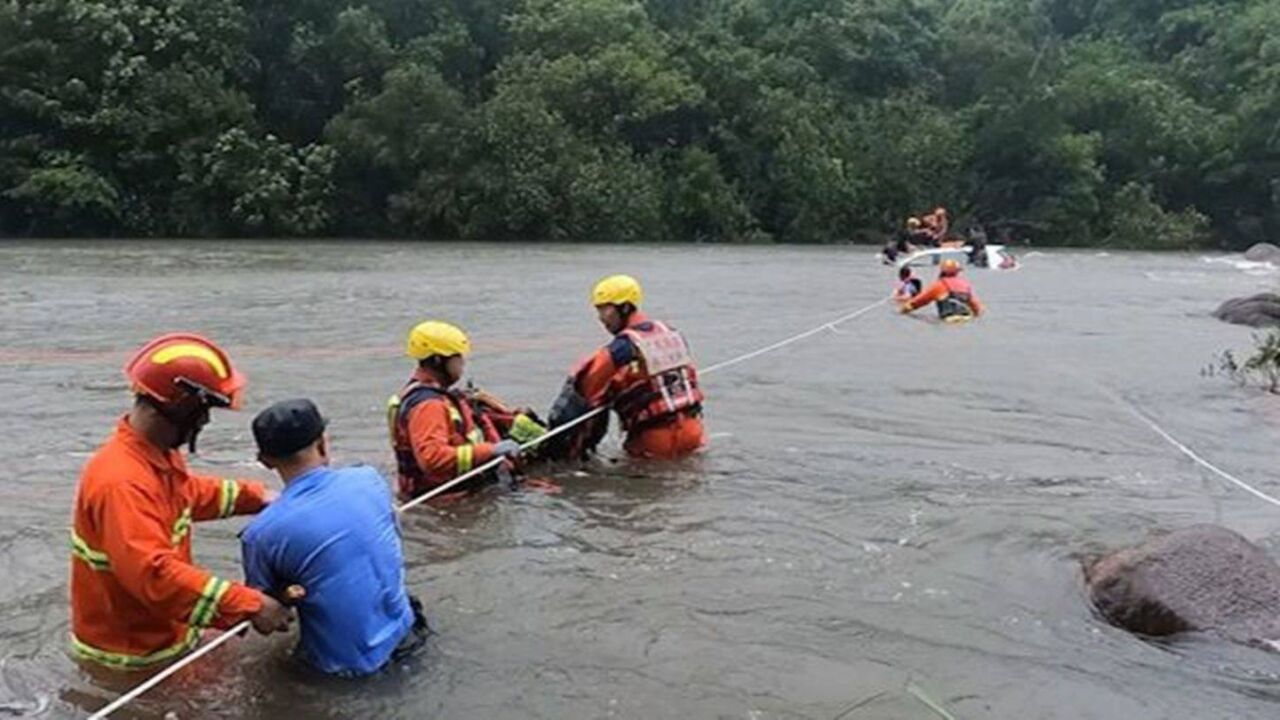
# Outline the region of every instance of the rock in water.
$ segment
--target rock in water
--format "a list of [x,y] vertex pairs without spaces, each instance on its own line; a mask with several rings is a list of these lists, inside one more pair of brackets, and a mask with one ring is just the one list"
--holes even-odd
[[1262,293],[1252,296],[1228,300],[1221,304],[1213,313],[1214,317],[1230,323],[1255,327],[1267,327],[1280,326],[1280,296],[1272,293]]
[[1245,259],[1255,262],[1273,262],[1280,261],[1280,247],[1269,243],[1258,243],[1249,248],[1245,254]]
[[1105,556],[1085,569],[1085,577],[1094,605],[1109,622],[1132,632],[1150,636],[1164,636],[1186,631],[1211,631],[1232,640],[1274,648],[1273,640],[1280,639],[1280,567],[1259,548],[1231,530],[1212,525],[1196,525]]

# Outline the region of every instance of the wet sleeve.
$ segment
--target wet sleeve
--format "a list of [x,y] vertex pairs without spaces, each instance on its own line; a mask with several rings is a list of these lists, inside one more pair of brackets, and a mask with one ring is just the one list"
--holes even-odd
[[259,594],[243,585],[219,578],[187,562],[171,542],[171,531],[159,509],[163,505],[130,483],[114,483],[101,500],[101,521],[104,549],[112,572],[125,590],[156,613],[195,627],[229,627],[260,609],[262,600]]
[[194,489],[193,498],[192,516],[194,520],[200,521],[224,518],[234,515],[258,513],[265,505],[265,488],[261,483],[244,480],[236,480],[189,474],[188,481]]
[[909,300],[904,307],[907,312],[913,311],[930,304],[945,296],[947,292],[945,285],[940,282],[934,282],[920,293]]
[[419,404],[410,411],[408,422],[408,432],[415,459],[419,467],[433,480],[456,477],[493,458],[493,445],[488,443],[464,443],[456,446],[451,443],[451,421],[448,410],[448,399],[430,399]]
[[612,378],[625,363],[630,361],[630,355],[635,354],[630,343],[624,343],[627,349],[624,353],[616,341],[596,351],[579,368],[574,378],[574,386],[590,407],[594,408],[609,402],[608,392]]

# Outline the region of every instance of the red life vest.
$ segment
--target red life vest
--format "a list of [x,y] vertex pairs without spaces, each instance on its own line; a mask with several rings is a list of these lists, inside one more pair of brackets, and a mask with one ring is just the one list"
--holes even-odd
[[696,414],[705,398],[698,385],[696,370],[688,345],[680,333],[657,321],[650,321],[646,330],[631,326],[620,333],[630,339],[634,350],[634,359],[625,367],[620,369],[612,384],[617,389],[613,406],[618,413],[624,429],[630,431],[661,422],[680,413]]
[[495,442],[501,440],[492,422],[478,423],[469,403],[461,393],[445,389],[438,385],[425,383],[417,379],[411,379],[400,391],[389,399],[387,407],[387,418],[391,444],[396,458],[400,491],[407,496],[438,483],[429,478],[418,464],[409,435],[409,419],[411,411],[422,402],[437,398],[446,399],[452,430],[450,440],[452,444],[462,445],[468,443]]

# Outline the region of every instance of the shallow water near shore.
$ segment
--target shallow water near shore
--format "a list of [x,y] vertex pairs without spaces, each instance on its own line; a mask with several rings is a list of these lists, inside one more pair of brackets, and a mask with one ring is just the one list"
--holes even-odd
[[[1250,332],[1209,318],[1219,301],[1276,286],[1274,270],[1200,255],[1089,252],[1031,253],[1019,271],[969,273],[990,315],[961,328],[896,315],[887,308],[706,378],[708,450],[677,465],[624,461],[614,437],[596,464],[551,471],[560,492],[495,492],[442,508],[419,508],[403,518],[408,584],[424,600],[436,632],[427,653],[374,679],[358,682],[317,679],[289,663],[290,637],[234,640],[124,710],[118,717],[311,718],[937,718],[920,693],[960,718],[1270,718],[1280,712],[1280,656],[1197,637],[1157,646],[1101,624],[1088,607],[1078,571],[1081,557],[1193,522],[1217,522],[1280,550],[1280,512],[1195,467],[1114,400],[1119,395],[1215,463],[1274,495],[1280,399],[1200,373],[1221,349],[1248,349]],[[475,348],[468,375],[506,400],[546,409],[572,362],[606,339],[585,299],[593,279],[624,270],[644,281],[650,313],[684,330],[704,366],[738,356],[869,304],[889,292],[891,274],[864,248],[348,243],[103,243],[0,244],[0,576],[0,716],[83,717],[138,680],[93,677],[66,657],[67,523],[78,470],[129,402],[119,370],[129,352],[158,331],[203,331],[227,347],[250,380],[245,412],[216,414],[192,466],[269,481],[253,460],[251,413],[278,399],[308,395],[328,414],[336,460],[391,468],[382,405],[409,372],[400,344],[407,328],[423,317],[448,318],[471,331]],[[237,519],[195,528],[196,560],[227,576],[238,577]]]

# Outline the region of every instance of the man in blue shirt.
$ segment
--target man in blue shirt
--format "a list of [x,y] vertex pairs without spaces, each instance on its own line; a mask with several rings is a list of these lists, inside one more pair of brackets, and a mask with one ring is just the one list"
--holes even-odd
[[276,403],[258,415],[251,424],[262,464],[278,472],[286,485],[280,497],[250,523],[241,534],[246,584],[274,594],[291,585],[301,585],[306,593],[297,606],[302,632],[296,655],[321,672],[353,676],[370,674],[422,646],[428,630],[419,603],[405,592],[399,531],[388,483],[370,466],[330,469],[324,420],[311,400],[293,400]]

